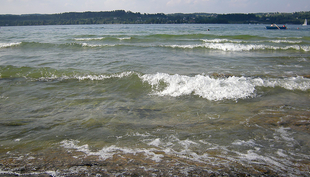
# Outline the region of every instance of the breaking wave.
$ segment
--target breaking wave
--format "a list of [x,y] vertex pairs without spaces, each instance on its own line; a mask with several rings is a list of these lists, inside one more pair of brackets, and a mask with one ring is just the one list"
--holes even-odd
[[281,79],[279,78],[271,78],[267,79],[246,77],[238,77],[234,76],[226,78],[213,78],[209,76],[205,75],[197,75],[193,77],[182,75],[174,74],[176,75],[171,75],[164,73],[159,73],[155,74],[146,74],[141,76],[141,78],[144,82],[148,82],[152,86],[153,90],[153,95],[164,96],[170,96],[174,97],[193,94],[206,99],[210,100],[214,100],[233,99],[243,99],[255,96],[256,87],[281,87],[290,90],[300,90],[305,91],[310,89],[310,79],[304,78],[300,76]]
[[102,40],[106,38],[104,37],[99,37],[95,38],[75,38],[76,41],[87,41],[98,40]]
[[[75,80],[82,81],[86,80],[97,81],[102,81],[108,79],[120,79],[133,80],[133,83],[137,81],[142,83],[146,83],[151,90],[150,95],[164,96],[179,97],[179,96],[194,95],[210,100],[216,101],[225,99],[232,100],[251,98],[256,96],[257,87],[273,88],[278,87],[293,91],[295,90],[306,91],[310,89],[310,79],[302,76],[278,78],[269,78],[251,77],[239,76],[219,77],[215,77],[203,74],[198,74],[194,76],[181,75],[177,74],[172,75],[165,73],[147,74],[143,74],[132,71],[110,74],[100,74],[80,72],[76,70],[56,70],[49,68],[39,68],[21,67],[21,68],[10,66],[5,67],[0,67],[0,78],[8,79],[17,78],[24,78],[33,81],[40,81],[47,82],[52,81]],[[146,89],[141,83],[141,89]],[[120,82],[117,84],[121,84],[124,82]]]
[[16,46],[18,46],[22,43],[20,42],[14,42],[10,43],[0,43],[0,48],[6,48]]
[[275,46],[263,44],[248,44],[228,43],[218,43],[217,42],[213,43],[198,44],[190,45],[164,45],[164,47],[177,48],[187,49],[202,48],[212,49],[226,51],[250,51],[269,50],[292,50],[308,52],[310,51],[310,46],[304,45],[299,45],[279,46]]

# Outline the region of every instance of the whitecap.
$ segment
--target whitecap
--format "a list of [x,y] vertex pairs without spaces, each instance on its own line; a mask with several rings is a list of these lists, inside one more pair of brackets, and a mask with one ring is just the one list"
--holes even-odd
[[97,38],[76,38],[73,40],[80,41],[86,41],[97,40],[101,40],[105,38],[106,37],[99,37]]
[[247,44],[233,43],[230,42],[226,43],[221,43],[220,39],[219,41],[212,43],[196,44],[176,45],[165,45],[162,47],[179,48],[185,49],[204,48],[218,50],[233,52],[246,51],[266,50],[292,50],[303,51],[307,52],[310,51],[310,47],[308,46],[301,45],[297,45],[281,46],[283,47],[277,46],[273,46],[262,44]]
[[21,44],[21,42],[15,42],[11,43],[0,43],[0,48],[6,48],[14,46],[17,46]]
[[132,38],[130,37],[124,37],[120,38],[117,39],[121,40],[130,40]]
[[103,80],[113,78],[121,78],[129,76],[135,72],[128,71],[130,72],[124,72],[116,74],[106,75],[90,75],[92,74],[86,75],[82,75],[66,76],[67,75],[58,76],[54,74],[48,77],[41,77],[37,80],[42,81],[48,81],[59,80],[63,80],[76,79],[80,81],[87,80]]
[[301,76],[296,77],[284,78],[266,78],[268,79],[245,77],[238,77],[234,76],[226,78],[212,78],[208,76],[202,75],[197,75],[193,77],[182,75],[174,74],[176,75],[171,75],[164,73],[158,73],[156,74],[147,74],[139,76],[143,82],[147,82],[152,86],[153,90],[152,95],[165,96],[170,96],[175,97],[188,95],[192,94],[210,100],[219,101],[217,100],[231,99],[235,100],[240,99],[250,98],[255,96],[255,91],[257,86],[264,87],[274,87],[278,86],[290,90],[300,90],[305,91],[310,89],[310,79],[301,77]]
[[277,43],[292,43],[290,44],[302,43],[302,41],[300,40],[296,41],[286,40],[271,40],[268,42]]
[[194,44],[196,45],[164,45],[163,47],[180,48],[187,49],[191,49],[199,47],[203,47],[205,45],[198,44]]
[[205,48],[221,50],[226,51],[245,51],[256,50],[260,50],[267,49],[268,47],[264,45],[250,44],[243,44],[225,43],[206,43],[204,46]]
[[[218,78],[210,78],[209,76],[197,75],[193,77],[175,74],[176,75],[171,75],[163,73],[159,73],[155,74],[147,74],[140,77],[144,82],[148,82],[154,88],[153,94],[161,96],[170,96],[175,97],[192,94],[211,100],[235,99],[252,97],[255,89],[255,85],[248,81],[248,79],[244,77],[240,77]],[[163,89],[159,89],[159,86],[162,81],[168,85]]]
[[102,44],[94,44],[82,43],[81,46],[84,47],[113,47],[116,45]]
[[301,76],[296,76],[298,77],[292,77],[280,79],[278,78],[272,78],[266,79],[256,78],[252,80],[253,84],[257,86],[270,87],[274,87],[278,86],[284,88],[288,90],[298,90],[305,91],[310,89],[310,80],[309,78],[305,78]]
[[222,39],[201,39],[203,42],[208,43],[241,43],[246,42],[248,41],[236,40]]

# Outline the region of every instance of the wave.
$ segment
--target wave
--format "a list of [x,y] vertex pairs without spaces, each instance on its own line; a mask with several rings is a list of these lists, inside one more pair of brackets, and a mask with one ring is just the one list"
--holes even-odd
[[10,43],[0,43],[0,48],[7,48],[15,46],[19,46],[22,42],[12,42]]
[[[243,41],[257,41],[266,40],[264,41],[271,39],[266,37],[254,35],[221,35],[213,34],[199,33],[191,34],[185,33],[187,34],[157,34],[147,35],[143,38],[147,38],[166,39],[207,39],[211,39],[209,40],[216,39],[230,40]],[[300,38],[288,38],[293,40],[295,39],[299,39],[300,41]]]
[[104,40],[111,41],[116,40],[120,41],[125,40],[129,40],[133,38],[131,37],[114,37],[108,36],[110,37],[86,37],[74,38],[75,41],[97,41]]
[[[189,48],[204,47],[204,48],[220,50],[227,51],[242,51],[261,50],[293,50],[309,52],[310,46],[305,43],[303,43],[307,45],[300,45],[304,42],[301,40],[296,40],[280,39],[262,40],[254,41],[238,40],[234,40],[223,38],[217,38],[213,39],[201,39],[204,43],[205,44],[194,45],[188,46],[190,45],[170,45],[170,47],[177,48]],[[268,44],[270,43],[280,44],[284,44],[285,45],[280,45]],[[293,44],[291,45],[286,45],[288,44]]]
[[245,42],[241,40],[236,40],[222,39],[214,38],[216,39],[201,39],[203,42],[208,43],[227,43],[225,42],[234,43],[241,43]]
[[75,44],[77,45],[81,45],[83,47],[113,47],[117,45],[113,44],[93,44],[83,43],[81,44]]
[[[15,43],[0,43],[0,48],[8,48],[13,47],[20,46],[23,48],[34,48],[38,49],[42,48],[46,49],[47,48],[65,48],[69,49],[80,48],[85,48],[90,47],[88,48],[101,47],[111,47],[120,46],[120,44],[93,44],[84,42],[82,43],[75,42],[69,43],[57,44],[49,43],[31,42],[19,42]],[[83,41],[82,39],[81,41]],[[86,39],[85,41],[87,41]]]
[[130,40],[132,38],[130,37],[121,37],[117,39],[121,40]]
[[147,35],[143,38],[147,38],[162,39],[181,39],[179,38],[186,39],[200,39],[211,35],[203,34],[153,34],[151,35]]
[[[81,142],[77,140],[64,140],[59,143],[61,147],[72,153],[72,150],[83,153],[87,156],[97,156],[103,161],[110,160],[117,156],[124,158],[129,155],[132,159],[135,156],[141,158],[141,154],[143,154],[143,158],[154,161],[155,163],[159,163],[163,161],[168,157],[172,158],[176,157],[185,163],[192,163],[207,164],[216,166],[220,164],[225,164],[231,166],[234,164],[245,164],[246,168],[256,169],[258,164],[263,165],[270,170],[282,175],[286,175],[288,173],[298,175],[302,172],[307,173],[307,171],[296,171],[296,167],[300,167],[300,164],[292,163],[292,159],[297,159],[299,160],[304,159],[303,154],[298,154],[288,153],[284,150],[280,149],[272,154],[262,152],[260,143],[251,138],[249,141],[237,140],[225,146],[203,140],[192,140],[188,138],[184,140],[179,139],[176,135],[168,135],[164,138],[148,137],[139,141],[147,145],[143,148],[133,147],[122,147],[115,145],[105,146],[101,149],[97,150],[92,150],[88,144],[79,145]],[[297,144],[293,138],[288,134],[285,128],[281,127],[274,132],[280,135],[279,139]],[[216,149],[223,154],[215,154],[214,149]],[[200,152],[199,147],[205,147]],[[244,152],[240,149],[249,149]],[[234,149],[239,146],[241,148]]]
[[58,70],[52,68],[46,67],[39,68],[27,67],[17,67],[9,65],[10,66],[0,66],[0,79],[22,78],[23,78],[34,81],[50,81],[59,80],[57,81],[68,80],[73,79],[81,81],[86,80],[103,80],[111,78],[120,78],[127,77],[136,73],[131,71],[119,73],[109,74],[94,74],[90,72],[83,72],[74,69]]
[[202,44],[182,45],[163,45],[163,47],[176,48],[186,49],[203,48],[219,50],[226,51],[247,51],[266,50],[294,50],[308,52],[310,51],[310,46],[304,45],[299,45],[279,46],[274,46],[262,44],[245,44],[225,43],[204,43],[206,44]]
[[107,37],[85,36],[80,36],[71,42],[63,43],[26,42],[16,42],[0,43],[0,48],[9,48],[18,46],[22,48],[29,48],[44,49],[53,48],[70,49],[93,48],[116,47],[122,46],[131,47],[161,47],[168,48],[191,49],[202,48],[210,50],[216,50],[236,52],[241,51],[286,50],[292,50],[306,52],[310,52],[310,46],[308,42],[303,39],[291,38],[285,38],[265,39],[267,38],[246,35],[234,36],[209,36],[201,34],[191,34],[183,36],[184,35],[156,34],[158,35],[136,36],[113,36]]
[[216,101],[220,100],[229,99],[235,100],[240,99],[250,98],[255,96],[256,87],[280,87],[284,88],[288,90],[300,90],[305,91],[310,89],[310,79],[300,76],[281,79],[278,78],[272,79],[271,78],[267,79],[247,77],[242,76],[240,77],[234,76],[226,78],[214,78],[207,75],[197,75],[193,77],[182,75],[174,74],[176,75],[171,75],[164,73],[158,73],[156,74],[146,74],[141,76],[141,78],[144,82],[148,82],[152,86],[153,90],[153,95],[164,96],[170,96],[175,97],[193,94],[206,99]]
[[[216,38],[214,39],[201,39],[203,42],[208,43],[253,43],[253,41],[239,40],[222,39]],[[256,43],[278,43],[276,44],[284,43],[295,44],[299,44],[303,42],[302,40],[288,40],[280,39],[276,39],[274,40],[266,40],[254,41]]]
[[98,40],[102,40],[106,38],[104,37],[98,37],[96,38],[76,38],[73,40],[80,41],[87,41]]
[[[245,98],[253,96],[255,89],[255,85],[248,83],[246,78],[242,77],[217,78],[212,78],[208,76],[201,75],[197,75],[193,77],[186,76],[182,75],[170,75],[163,73],[158,73],[154,75],[147,74],[141,77],[143,81],[147,82],[154,88],[153,93],[154,95],[163,96],[169,96],[176,97],[180,96],[193,94],[209,100],[219,100],[228,99]],[[164,89],[160,89],[161,82],[162,82],[168,85]]]
[[[180,97],[180,96],[195,95],[202,98],[214,101],[225,100],[234,100],[252,98],[256,96],[257,87],[272,88],[278,87],[293,91],[295,90],[306,91],[310,89],[310,79],[302,76],[279,78],[267,78],[238,76],[218,77],[202,74],[198,74],[194,76],[181,75],[177,74],[171,75],[166,73],[146,74],[139,73],[132,71],[110,74],[99,74],[88,72],[83,72],[75,70],[57,70],[50,68],[38,68],[5,66],[7,67],[0,67],[0,79],[5,79],[24,78],[31,81],[39,81],[48,82],[52,81],[75,80],[82,81],[86,80],[97,81],[103,81],[107,79],[118,79],[133,80],[136,82],[146,83],[150,89],[149,95],[163,96]],[[119,84],[123,84],[125,83],[118,80]]]
[[294,44],[301,43],[304,41],[299,40],[295,41],[297,40],[292,41],[294,40],[270,40],[267,42],[278,43],[287,43]]
[[13,43],[6,43],[0,44],[0,48],[7,48],[19,46],[25,48],[46,48],[58,46],[65,45],[73,45],[73,43],[63,44],[55,44],[49,43],[33,42],[17,42]]
[[226,36],[215,35],[205,34],[153,34],[151,35],[144,35],[122,36],[107,36],[103,37],[91,36],[85,35],[87,36],[79,36],[73,40],[77,41],[95,41],[102,40],[113,41],[132,40],[136,40],[148,42],[156,41],[160,40],[167,41],[172,40],[170,41],[179,40],[202,40],[206,42],[231,42],[236,43],[249,42],[254,40],[260,42],[266,42],[266,41],[278,43],[279,42],[295,43],[299,43],[301,42],[300,38],[297,42],[294,37],[290,40],[286,39],[279,39],[271,40],[268,38],[257,36],[246,35]]

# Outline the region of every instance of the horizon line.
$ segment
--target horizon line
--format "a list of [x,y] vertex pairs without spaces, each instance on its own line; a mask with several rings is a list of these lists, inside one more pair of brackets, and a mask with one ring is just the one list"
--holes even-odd
[[184,12],[166,13],[161,12],[153,13],[147,13],[135,12],[128,10],[129,11],[119,9],[119,10],[101,11],[73,11],[54,13],[34,13],[16,14],[1,14],[0,12],[0,15],[53,15],[57,14],[72,13],[83,13],[90,12],[94,13],[103,12],[109,12],[122,11],[135,13],[146,14],[163,14],[167,15],[172,14],[195,14],[199,13],[206,14],[263,14],[282,13],[288,13],[286,14],[295,13],[306,12],[310,12],[310,11],[303,11],[285,12],[278,12],[280,11],[274,12],[258,12],[244,13],[240,12],[228,13],[220,13],[204,12],[200,12],[182,13]]

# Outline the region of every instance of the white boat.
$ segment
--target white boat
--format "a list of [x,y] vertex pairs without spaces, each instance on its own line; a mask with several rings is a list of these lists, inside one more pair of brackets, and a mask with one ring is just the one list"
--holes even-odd
[[307,19],[305,19],[304,24],[303,22],[302,26],[307,26]]

